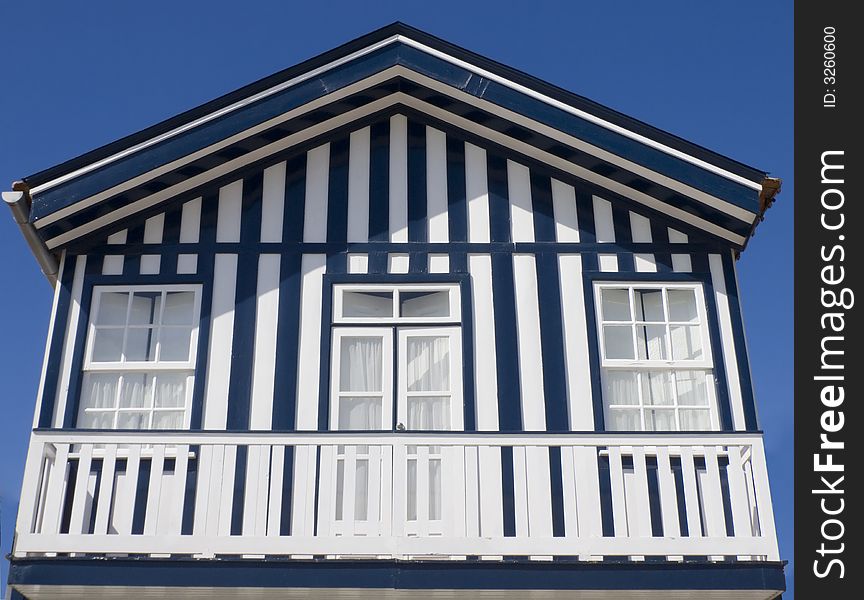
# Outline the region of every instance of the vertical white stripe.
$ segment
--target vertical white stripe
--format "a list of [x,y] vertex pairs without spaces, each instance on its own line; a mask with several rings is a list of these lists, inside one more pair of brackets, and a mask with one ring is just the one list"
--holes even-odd
[[326,242],[329,174],[330,144],[327,143],[309,151],[307,155],[307,160],[305,190],[305,205],[303,242]]
[[87,260],[86,256],[81,255],[76,258],[75,263],[68,318],[65,332],[61,363],[60,382],[57,389],[57,395],[55,400],[54,427],[62,427],[68,398],[71,371],[79,318],[81,318],[81,307],[84,277]]
[[634,253],[634,260],[635,270],[638,272],[657,272],[657,267],[655,257],[653,253]]
[[446,149],[446,134],[439,130],[426,126],[427,203],[428,241],[434,243],[449,242]]
[[146,220],[144,229],[143,242],[145,244],[157,244],[161,243],[163,234],[165,216],[163,212]]
[[513,242],[534,242],[534,230],[530,180],[530,170],[525,166],[507,159],[508,192],[511,218],[512,238]]
[[278,315],[280,271],[280,254],[261,254],[259,258],[253,369],[250,410],[250,429],[264,430],[271,429],[274,392],[276,343]]
[[325,271],[326,255],[320,254],[307,254],[302,256],[301,269],[302,274],[298,366],[296,429],[301,430],[316,430],[318,418],[320,350],[322,291],[322,278]]
[[178,254],[177,261],[177,274],[193,274],[197,273],[197,261],[198,257],[197,254]]
[[349,144],[348,216],[347,233],[347,242],[368,242],[369,206],[370,169],[370,128],[366,127],[350,133]]
[[551,181],[552,187],[553,209],[555,222],[556,238],[558,242],[580,242],[579,234],[575,190],[572,186],[563,183],[553,178]]
[[587,319],[593,319],[595,315],[586,315],[585,308],[582,272],[582,257],[577,254],[563,254],[558,257],[562,315],[562,322],[570,423],[571,429],[575,431],[594,431],[591,379],[587,325]]
[[388,256],[388,273],[403,274],[408,273],[409,269],[409,255],[404,253],[390,253]]
[[537,292],[537,280],[535,259],[533,255],[514,254],[513,259],[518,353],[520,380],[521,404],[523,427],[526,431],[542,431],[546,429],[545,414],[545,400],[543,378],[542,352],[540,336],[539,307]]
[[602,253],[598,255],[599,270],[603,272],[618,272],[618,260],[616,254],[602,254]]
[[214,265],[211,328],[209,346],[205,403],[203,409],[203,429],[224,430],[227,422],[228,390],[230,377],[234,316],[236,281],[238,258],[236,254],[216,254]]
[[449,254],[428,254],[428,271],[431,273],[450,273],[449,264]]
[[630,211],[630,222],[633,242],[638,243],[648,243],[652,242],[651,228],[649,219],[637,213]]
[[498,420],[496,354],[492,286],[491,256],[487,254],[473,254],[468,257],[472,286],[473,300],[472,304],[474,329],[474,365],[477,430],[494,431],[498,429]]
[[[726,371],[732,410],[733,424],[735,430],[742,430],[746,428],[744,415],[743,396],[736,358],[736,351],[728,297],[726,287],[722,257],[718,254],[709,254],[709,265],[716,301],[724,366]],[[721,357],[714,356],[715,366]]]
[[361,253],[352,253],[348,255],[348,272],[352,274],[364,274],[368,272],[368,255]]
[[408,242],[408,235],[407,193],[408,187],[407,162],[407,118],[403,115],[393,115],[390,120],[389,190],[389,217],[390,243]]
[[486,151],[469,143],[465,143],[466,194],[468,207],[468,241],[474,243],[488,243],[490,239],[490,224]]
[[218,199],[218,208],[216,242],[240,242],[243,185],[243,181],[239,180],[220,188]]
[[262,206],[260,238],[260,242],[281,242],[282,238],[286,168],[286,162],[283,161],[264,170],[262,192]]
[[[124,256],[120,255],[106,255],[103,260],[102,275],[117,275],[122,274],[124,263]],[[122,245],[127,243],[128,230],[124,229],[108,236],[107,241],[107,245]]]
[[180,243],[199,243],[202,198],[198,197],[183,204],[181,216]]
[[598,243],[615,242],[615,237],[611,202],[593,195],[593,206],[594,212],[596,240]]

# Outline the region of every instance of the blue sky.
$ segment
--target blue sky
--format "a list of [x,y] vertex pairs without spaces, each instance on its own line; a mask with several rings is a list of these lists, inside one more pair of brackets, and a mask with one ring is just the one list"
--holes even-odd
[[[793,253],[792,3],[779,1],[709,3],[686,1],[530,2],[521,7],[500,2],[438,1],[292,3],[260,0],[195,2],[152,0],[145,3],[105,2],[53,2],[33,0],[0,5],[0,20],[4,26],[4,49],[0,56],[0,188],[10,190],[11,182],[164,119],[398,19],[782,178],[783,191],[738,264],[753,375],[766,442],[782,558],[792,560],[792,429]],[[5,385],[0,433],[0,494],[2,554],[10,550],[19,487],[51,305],[51,291],[8,213],[0,213],[0,279],[6,292],[0,295],[0,379]],[[1,565],[4,589],[7,563]]]

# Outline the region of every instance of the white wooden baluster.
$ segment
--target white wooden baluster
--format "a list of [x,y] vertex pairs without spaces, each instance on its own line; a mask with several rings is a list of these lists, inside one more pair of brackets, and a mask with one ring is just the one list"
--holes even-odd
[[69,531],[70,534],[79,534],[88,533],[89,523],[84,524],[85,509],[87,505],[90,473],[93,448],[93,444],[81,444],[78,456],[77,472],[70,518]]
[[380,496],[381,500],[380,509],[380,534],[383,538],[391,536],[393,529],[393,521],[391,517],[394,513],[394,489],[393,476],[395,465],[394,448],[389,445],[382,447],[381,452],[382,454]]
[[608,450],[609,468],[610,474],[612,503],[614,530],[615,537],[628,537],[629,534],[627,518],[621,447],[617,446],[610,446]]
[[165,447],[162,443],[153,446],[145,516],[144,535],[155,535],[157,532],[157,528],[159,517],[159,509],[161,497],[164,472],[164,463]]
[[677,493],[674,476],[671,467],[669,452],[669,448],[664,446],[658,446],[657,451],[658,473],[658,486],[664,537],[680,536],[680,528],[678,518],[678,504]]
[[35,531],[36,517],[40,508],[40,501],[46,490],[40,490],[40,483],[45,481],[46,460],[45,455],[45,444],[37,439],[31,439],[28,451],[22,483],[22,493],[18,512],[16,528],[18,535],[29,535]]
[[284,482],[284,464],[286,447],[281,445],[274,445],[272,448],[272,454],[270,468],[269,490],[267,524],[266,536],[276,537],[280,535],[282,515],[282,502]]
[[746,489],[745,474],[743,469],[741,447],[737,446],[727,446],[729,463],[727,467],[727,476],[729,487],[731,509],[733,520],[733,529],[735,537],[748,537],[753,535],[752,524],[750,519],[749,506]]
[[217,535],[221,537],[230,536],[231,530],[233,510],[234,490],[234,483],[236,471],[237,455],[238,445],[224,445],[224,454],[221,487],[221,497],[219,498],[218,509],[219,515]]
[[321,472],[319,477],[318,512],[317,532],[319,536],[333,536],[339,533],[345,535],[344,520],[338,523],[335,517],[338,511],[336,493],[338,472],[337,467],[337,446],[333,445],[321,446],[320,468]]
[[527,538],[530,533],[529,526],[528,503],[528,479],[526,475],[526,459],[524,446],[511,447],[512,453],[514,497],[515,527],[516,538]]
[[[357,527],[355,510],[358,499],[356,494],[357,484],[357,470],[358,466],[357,451],[357,445],[349,445],[345,447],[343,491],[343,502],[342,509],[343,527],[344,535],[349,536],[355,536]],[[322,488],[321,496],[327,495]]]
[[245,535],[260,535],[256,530],[257,521],[258,501],[260,497],[261,475],[260,469],[261,457],[261,445],[249,445],[247,451],[246,477],[243,494],[243,514],[242,533]]
[[758,509],[760,532],[767,546],[766,559],[774,561],[779,560],[779,550],[776,535],[772,503],[769,488],[769,482],[766,464],[763,442],[761,438],[755,438],[752,443],[752,457],[751,461],[756,500]]
[[215,447],[212,445],[208,444],[199,446],[199,454],[197,474],[196,490],[193,527],[193,535],[198,536],[204,536],[208,534],[208,514],[210,507],[210,490],[214,480],[211,476]]
[[255,487],[255,494],[250,506],[254,507],[255,519],[253,529],[253,535],[258,536],[262,536],[266,535],[267,520],[267,503],[269,488],[269,475],[271,446],[267,445],[259,445],[257,448],[259,456],[257,475],[257,484]]
[[101,469],[101,473],[97,504],[97,510],[93,533],[96,535],[108,534],[109,517],[112,508],[116,475],[116,462],[117,444],[108,444],[104,446],[104,451]]
[[416,476],[417,488],[415,492],[417,500],[417,520],[415,523],[415,532],[422,537],[428,536],[430,532],[430,504],[429,500],[430,492],[430,448],[427,446],[420,446],[416,448],[417,454],[417,471]]
[[576,482],[574,452],[574,448],[569,446],[560,447],[561,457],[562,483],[564,518],[564,532],[565,536],[575,538],[579,536],[578,509],[576,491]]
[[[602,538],[602,522],[597,449],[593,446],[577,446],[573,448],[576,480],[576,486],[577,508],[580,539]],[[591,554],[580,554],[580,559],[587,560],[591,558]]]
[[706,473],[702,494],[707,533],[707,537],[726,537],[724,512],[722,498],[722,490],[720,480],[718,454],[715,446],[706,446],[704,453],[706,468]]
[[407,449],[405,443],[399,439],[394,438],[393,447],[393,477],[392,482],[393,486],[392,501],[392,529],[391,536],[398,538],[404,536],[406,532],[407,510]]
[[367,509],[367,522],[365,529],[367,535],[378,536],[382,535],[380,526],[381,518],[382,482],[382,448],[378,445],[368,446],[368,486]]
[[475,446],[467,446],[464,451],[465,495],[465,536],[469,538],[475,538],[480,536],[480,496],[478,460],[478,448]]
[[480,521],[480,536],[485,537],[503,537],[503,511],[501,447],[480,446],[478,450],[479,467]]
[[205,529],[204,534],[208,537],[213,538],[219,534],[219,523],[221,504],[221,493],[223,482],[224,463],[225,445],[212,445],[210,449],[210,465],[205,482],[208,488],[206,495],[206,504],[202,512],[205,518]]
[[465,466],[466,448],[457,446],[455,447],[443,447],[442,452],[442,466],[441,473],[442,485],[443,517],[447,525],[444,532],[448,536],[462,538],[466,537],[466,470]]
[[52,467],[46,496],[45,513],[42,524],[42,533],[48,535],[58,534],[67,476],[69,444],[57,443],[55,447],[55,455]]
[[529,535],[533,537],[547,538],[552,537],[551,484],[549,447],[526,446],[525,450],[526,468],[526,488],[528,500]]
[[681,458],[685,503],[689,537],[702,537],[702,528],[700,514],[700,507],[694,461],[693,453],[693,449],[689,447],[681,447]]
[[[119,535],[131,535],[134,513],[135,500],[137,492],[140,463],[140,454],[141,448],[140,444],[130,444],[128,448],[127,461],[124,484],[125,490],[123,496],[125,505],[123,512],[115,510],[115,516],[119,512],[119,516],[115,520],[115,527]],[[116,509],[120,503],[119,500],[115,504]]]
[[650,504],[648,489],[647,469],[645,452],[645,448],[641,446],[634,446],[632,456],[634,469],[633,476],[634,489],[631,497],[635,499],[635,507],[628,506],[628,520],[630,524],[630,535],[638,537],[652,537],[652,530]]
[[174,447],[176,456],[175,460],[174,475],[175,486],[174,484],[175,495],[168,500],[167,507],[169,512],[164,529],[160,527],[161,530],[169,534],[180,534],[182,530],[183,513],[185,504],[186,484],[188,471],[189,455],[190,449],[189,445],[179,445]]

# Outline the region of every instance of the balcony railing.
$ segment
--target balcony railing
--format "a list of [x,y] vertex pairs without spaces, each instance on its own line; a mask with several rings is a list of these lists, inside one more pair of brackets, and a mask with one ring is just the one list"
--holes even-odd
[[758,434],[442,433],[366,433],[100,432],[38,430],[33,433],[23,485],[14,552],[16,556],[68,554],[235,556],[451,558],[521,556],[537,557],[570,556],[590,561],[610,557],[685,559],[694,555],[716,560],[779,560],[762,441]]

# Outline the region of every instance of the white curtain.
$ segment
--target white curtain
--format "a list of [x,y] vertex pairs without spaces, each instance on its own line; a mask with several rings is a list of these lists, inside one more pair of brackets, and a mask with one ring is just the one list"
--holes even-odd
[[347,392],[382,392],[382,337],[345,337],[341,338],[340,361],[340,391]]
[[407,339],[407,386],[409,392],[424,392],[428,391],[437,392],[444,392],[449,391],[450,384],[449,377],[449,353],[450,339],[446,336],[412,336]]
[[634,371],[626,371],[606,369],[604,378],[605,384],[605,396],[607,404],[612,405],[639,405],[638,380],[638,374]]

